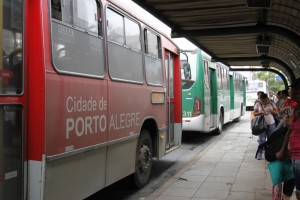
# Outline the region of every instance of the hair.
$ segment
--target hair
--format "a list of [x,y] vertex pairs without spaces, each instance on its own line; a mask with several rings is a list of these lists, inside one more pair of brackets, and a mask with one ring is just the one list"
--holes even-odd
[[258,91],[257,94],[258,95],[263,94],[261,93],[265,93],[262,91]]
[[278,90],[277,95],[281,95],[281,91],[279,91]]
[[289,96],[288,90],[282,90],[281,93],[281,95]]
[[268,97],[269,96],[265,93],[261,93],[260,98],[263,99],[267,99]]
[[290,87],[296,90],[300,90],[300,78],[297,78]]

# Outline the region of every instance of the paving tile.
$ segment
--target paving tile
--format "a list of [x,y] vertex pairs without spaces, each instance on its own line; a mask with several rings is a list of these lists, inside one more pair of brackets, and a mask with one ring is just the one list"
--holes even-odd
[[207,176],[203,176],[193,175],[184,174],[179,178],[186,179],[188,181],[196,181],[201,182],[206,181],[204,180],[208,177]]
[[[227,200],[254,200],[255,194],[255,192],[230,192],[230,194],[228,196]],[[270,200],[270,199],[271,198],[267,199]],[[262,198],[261,200],[263,200]]]
[[200,190],[211,191],[229,191],[231,188],[233,183],[221,182],[205,182],[201,185]]
[[198,189],[203,183],[203,181],[191,181],[179,180],[175,182],[169,187],[179,188],[183,188]]
[[222,200],[226,200],[229,193],[229,191],[225,190],[227,191],[216,191],[212,190],[208,191],[209,190],[204,190],[200,189],[202,190],[198,190],[194,196],[193,200],[202,199],[200,200],[207,199]]
[[183,197],[179,197],[169,196],[163,195],[156,199],[157,200],[190,200],[190,198]]
[[233,184],[235,180],[235,178],[233,177],[226,177],[222,176],[224,177],[213,176],[209,176],[205,181],[205,182],[209,182],[222,183],[231,183]]
[[165,196],[182,197],[194,197],[192,196],[196,193],[197,189],[195,188],[181,188],[171,187],[169,188],[165,191],[164,191],[162,195]]
[[207,170],[195,169],[192,169],[188,170],[183,174],[190,175],[205,176],[207,176],[211,173],[212,169]]
[[237,173],[238,175],[238,171],[237,169],[233,169],[224,167],[225,168],[216,168],[211,172],[210,176],[227,177],[236,177]]

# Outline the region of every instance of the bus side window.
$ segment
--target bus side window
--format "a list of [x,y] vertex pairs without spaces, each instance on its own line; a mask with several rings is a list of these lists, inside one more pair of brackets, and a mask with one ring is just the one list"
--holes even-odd
[[89,32],[94,33],[98,35],[102,35],[101,11],[99,2],[95,0],[75,0],[77,1],[69,0],[51,0],[51,8],[52,18],[66,23],[76,27],[81,28]]
[[146,52],[145,59],[146,79],[148,84],[150,84],[162,86],[163,84],[163,66],[161,61],[162,57],[161,48],[161,42],[160,37],[155,34],[147,29],[145,29],[144,32],[145,54]]
[[60,21],[62,21],[62,14],[61,5],[61,1],[59,0],[51,0],[51,8],[52,18],[56,19]]
[[74,1],[76,2],[74,6],[74,18],[75,26],[78,27],[82,28],[90,32],[95,33],[98,35],[98,6],[95,0],[78,0]]
[[151,32],[147,30],[145,33],[147,35],[146,40],[147,38],[146,44],[147,42],[146,49],[146,53],[153,56],[157,58],[160,58],[161,60],[161,54],[158,52],[161,50],[159,37],[154,34]]
[[106,16],[107,14],[107,36],[109,41],[113,41],[123,45],[125,42],[124,29],[123,16],[115,12],[110,9],[107,9]]
[[63,0],[63,4],[61,0],[51,0],[51,10],[52,18],[53,18],[60,21],[67,23],[71,25],[73,25],[73,0]]
[[139,25],[131,20],[125,18],[125,29],[126,45],[133,49],[140,51],[141,51],[140,31]]

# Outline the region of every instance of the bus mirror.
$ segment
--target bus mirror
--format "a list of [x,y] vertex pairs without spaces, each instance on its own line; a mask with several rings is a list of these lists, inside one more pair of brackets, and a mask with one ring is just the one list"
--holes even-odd
[[191,73],[190,64],[189,63],[185,63],[183,64],[184,76],[186,80],[190,80],[191,78]]

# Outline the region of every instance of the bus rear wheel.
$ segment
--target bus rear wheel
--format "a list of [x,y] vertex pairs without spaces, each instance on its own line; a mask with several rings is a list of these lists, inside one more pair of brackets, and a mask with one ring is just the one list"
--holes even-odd
[[224,114],[220,113],[218,126],[216,134],[218,134],[218,135],[222,133],[223,129],[224,121],[223,115]]
[[137,149],[136,158],[135,172],[133,175],[133,183],[134,187],[139,188],[141,188],[147,184],[149,180],[152,167],[152,140],[150,134],[148,130],[142,130],[139,140]]

